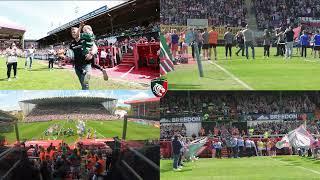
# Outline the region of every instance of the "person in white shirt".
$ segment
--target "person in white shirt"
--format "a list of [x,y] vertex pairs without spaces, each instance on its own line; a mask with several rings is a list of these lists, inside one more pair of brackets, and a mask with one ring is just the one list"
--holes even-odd
[[26,50],[26,58],[25,65],[25,69],[27,69],[28,63],[29,60],[29,69],[32,69],[32,64],[34,56],[35,50],[34,46],[32,44],[29,49]]
[[51,44],[50,48],[47,53],[48,53],[48,57],[49,63],[48,67],[51,71],[53,69],[53,65],[55,60],[56,52]]
[[100,55],[100,60],[102,61],[103,65],[103,69],[105,69],[106,62],[107,54],[104,49],[102,49]]
[[15,44],[16,43],[12,43],[9,48],[6,49],[5,53],[7,57],[6,63],[7,67],[7,75],[8,81],[11,81],[10,76],[11,78],[11,71],[13,67],[14,74],[14,78],[17,78],[17,64],[18,60],[17,58],[19,50],[18,49]]

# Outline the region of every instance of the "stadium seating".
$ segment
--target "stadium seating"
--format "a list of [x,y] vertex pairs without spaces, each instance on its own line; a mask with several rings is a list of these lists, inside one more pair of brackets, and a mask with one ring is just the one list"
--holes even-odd
[[240,26],[245,22],[245,18],[247,11],[244,5],[244,0],[198,0],[160,0],[161,6],[160,13],[161,23],[165,25],[187,25],[187,19],[208,19],[209,25],[222,26],[227,25],[235,27]]

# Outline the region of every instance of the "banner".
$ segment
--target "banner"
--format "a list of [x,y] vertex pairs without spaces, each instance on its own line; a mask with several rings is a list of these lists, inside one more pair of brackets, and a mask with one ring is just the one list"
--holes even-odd
[[307,131],[304,125],[301,125],[301,126],[294,130],[290,132],[284,137],[283,137],[281,141],[277,142],[276,146],[278,149],[282,149],[280,148],[291,146],[295,148],[309,148],[315,141],[315,140],[311,134]]
[[284,114],[261,114],[247,115],[243,116],[245,121],[254,121],[258,120],[260,121],[277,120],[306,120],[311,118],[314,116],[313,113],[286,113]]
[[320,19],[316,18],[308,17],[299,17],[300,23],[303,25],[307,26],[316,27],[320,28]]
[[208,26],[208,19],[187,19],[187,26],[193,28],[200,29],[207,28]]
[[180,117],[166,118],[162,118],[160,119],[160,123],[201,123],[202,121],[202,117],[198,116],[191,116],[187,117]]
[[206,143],[208,139],[207,137],[193,141],[188,145],[187,150],[185,154],[185,158],[188,160],[192,159],[193,157],[197,156],[197,155],[199,151]]
[[165,38],[161,32],[160,37],[160,70],[160,74],[163,75],[167,74],[169,72],[174,71],[174,66],[173,61],[174,59],[171,53],[169,46],[168,46]]

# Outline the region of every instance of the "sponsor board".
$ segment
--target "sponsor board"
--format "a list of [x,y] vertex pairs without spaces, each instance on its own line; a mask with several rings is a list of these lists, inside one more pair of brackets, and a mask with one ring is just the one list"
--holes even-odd
[[208,19],[187,19],[187,26],[191,28],[197,28],[195,29],[201,28],[201,29],[209,27],[208,26]]
[[245,120],[250,121],[256,121],[256,120],[260,121],[277,120],[306,120],[311,118],[315,115],[312,113],[286,113],[282,114],[261,114],[247,115],[243,116]]
[[198,116],[191,116],[187,117],[180,117],[166,118],[162,118],[160,119],[160,123],[201,123],[202,121],[202,117]]

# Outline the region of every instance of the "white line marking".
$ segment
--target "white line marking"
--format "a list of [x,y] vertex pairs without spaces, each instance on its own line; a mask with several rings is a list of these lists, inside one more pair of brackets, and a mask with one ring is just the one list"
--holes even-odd
[[107,138],[95,129],[90,126],[86,126],[94,130],[101,136],[104,138]]
[[312,172],[316,174],[319,174],[320,176],[320,172],[315,170],[310,169],[300,166],[296,166],[287,162],[282,161],[277,159],[271,158],[274,160],[279,162],[283,164],[289,165],[293,165],[295,167],[306,170]]
[[224,68],[214,62],[210,61],[208,62],[214,65],[219,68],[219,69],[223,71],[236,81],[247,89],[250,90],[255,90],[247,84],[231,73]]
[[134,65],[129,71],[124,74],[120,76],[122,78],[128,75],[135,67]]

